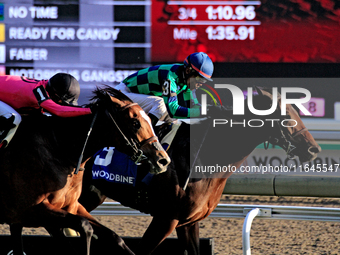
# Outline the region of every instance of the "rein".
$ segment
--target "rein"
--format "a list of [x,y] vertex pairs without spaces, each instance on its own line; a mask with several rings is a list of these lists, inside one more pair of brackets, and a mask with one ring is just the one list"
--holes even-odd
[[[109,112],[108,113],[111,119],[115,125],[117,129],[120,133],[126,142],[126,143],[134,152],[132,156],[130,157],[133,162],[137,165],[138,165],[142,164],[140,162],[143,160],[147,159],[147,158],[143,153],[142,149],[138,149],[138,147],[136,143],[132,140],[132,142],[128,139],[119,127],[117,123]],[[140,143],[140,148],[141,148],[145,145],[151,141],[156,140],[158,141],[158,139],[156,135],[145,140]],[[132,103],[130,104],[125,106],[119,111],[123,111],[133,106],[138,105],[138,103]]]
[[[139,162],[148,158],[144,155],[142,150],[140,149],[138,149],[137,145],[132,139],[132,142],[128,139],[119,127],[118,125],[110,113],[108,113],[110,117],[117,129],[120,133],[126,142],[126,146],[127,145],[132,149],[134,153],[131,157],[131,159],[136,165],[140,165],[141,163]],[[141,149],[148,141],[156,138],[156,139],[158,138],[154,136],[141,142],[141,147],[140,145]]]
[[80,166],[82,162],[83,156],[85,149],[87,143],[93,127],[98,114],[98,112],[96,112],[92,120],[89,131],[88,131],[86,139],[80,156],[78,162],[76,169],[74,173],[74,174],[78,174],[79,170],[80,170]]
[[188,175],[184,186],[183,185],[183,190],[185,191],[189,182],[190,176],[191,178],[192,171],[193,169],[200,152],[200,151],[205,140],[207,135],[210,128],[210,124],[207,129],[201,142],[200,146],[198,150],[195,158],[191,167]]

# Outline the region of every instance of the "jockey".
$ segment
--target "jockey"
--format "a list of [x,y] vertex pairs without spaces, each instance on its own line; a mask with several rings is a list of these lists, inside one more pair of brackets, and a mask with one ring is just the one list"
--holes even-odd
[[26,109],[41,109],[55,115],[62,117],[70,117],[90,114],[92,113],[90,108],[86,108],[76,107],[80,92],[80,87],[78,81],[71,75],[64,73],[59,73],[47,80],[37,80],[28,78],[21,76],[16,76],[8,75],[0,76],[0,148],[6,146],[12,138],[17,128],[21,121],[21,115],[15,110]]
[[[214,69],[213,63],[207,54],[202,52],[197,52],[189,55],[185,60],[183,64],[167,64],[150,67],[139,71],[129,76],[120,83],[116,88],[125,94],[131,99],[139,104],[148,114],[151,120],[154,127],[158,120],[169,122],[171,118],[180,119],[200,116],[200,108],[195,94],[195,90],[208,80],[212,81],[211,77]],[[193,102],[194,107],[187,108],[179,105],[177,96],[181,92],[187,105],[193,105],[186,102]]]

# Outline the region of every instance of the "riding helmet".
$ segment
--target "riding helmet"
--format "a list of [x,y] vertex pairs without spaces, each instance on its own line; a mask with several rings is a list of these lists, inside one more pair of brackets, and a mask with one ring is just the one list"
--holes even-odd
[[202,77],[210,81],[212,81],[211,77],[213,73],[214,69],[214,66],[212,61],[206,53],[202,52],[197,52],[189,55],[184,61],[185,66],[190,66]]
[[71,105],[78,105],[77,101],[79,97],[80,93],[80,87],[79,83],[72,75],[65,73],[57,73],[49,79],[48,83],[46,87],[47,90],[51,97],[51,92],[65,103]]

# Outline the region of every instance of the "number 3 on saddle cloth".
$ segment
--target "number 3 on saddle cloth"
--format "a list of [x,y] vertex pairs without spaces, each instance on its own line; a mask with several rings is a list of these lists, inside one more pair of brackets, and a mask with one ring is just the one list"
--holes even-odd
[[[106,147],[99,151],[94,155],[95,159],[92,168],[92,178],[105,180],[110,182],[136,186],[137,176],[137,166],[129,157],[129,156],[115,149],[115,147]],[[161,126],[160,126],[158,131],[162,133],[160,138],[162,142],[161,143],[164,148],[168,149],[170,146],[180,125],[181,124],[171,123],[170,125],[167,123]],[[149,173],[140,181],[148,185],[154,175]]]
[[[137,178],[137,166],[129,157],[129,156],[115,149],[115,147],[108,147],[98,151],[95,155],[95,160],[92,169],[92,179],[102,179],[110,182],[128,185],[135,187]],[[148,185],[151,180],[153,175],[149,173],[142,179],[142,182]]]

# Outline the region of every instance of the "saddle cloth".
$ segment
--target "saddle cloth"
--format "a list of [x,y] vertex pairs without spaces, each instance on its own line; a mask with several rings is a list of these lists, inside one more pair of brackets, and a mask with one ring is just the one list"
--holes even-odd
[[[100,179],[115,183],[118,183],[127,185],[131,185],[135,187],[136,183],[137,175],[137,166],[129,157],[129,156],[115,149],[115,147],[107,147],[95,153],[95,159],[94,163],[92,167],[92,179]],[[142,181],[147,184],[150,182],[153,176],[152,174],[148,173]]]

